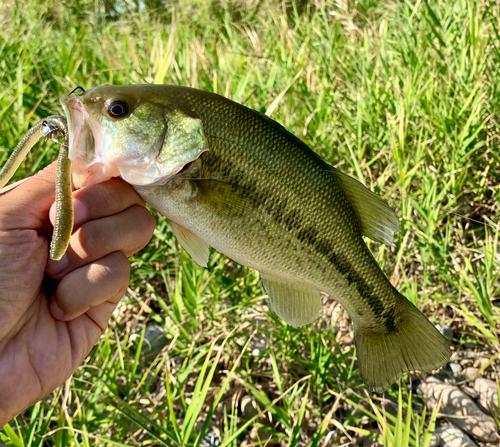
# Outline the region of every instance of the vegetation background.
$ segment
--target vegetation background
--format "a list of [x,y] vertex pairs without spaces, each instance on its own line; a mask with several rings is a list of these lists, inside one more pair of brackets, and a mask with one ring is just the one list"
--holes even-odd
[[[454,361],[479,360],[483,376],[498,378],[500,298],[498,235],[500,187],[500,5],[494,0],[406,0],[402,1],[348,0],[281,1],[261,0],[136,0],[96,1],[0,0],[0,163],[4,162],[30,124],[61,110],[57,99],[79,85],[87,89],[102,84],[164,83],[186,85],[216,92],[272,116],[332,164],[361,180],[396,209],[404,229],[391,249],[370,242],[372,251],[395,285],[435,323],[447,324],[453,331]],[[438,414],[423,411],[423,401],[413,394],[420,375],[414,374],[381,395],[369,394],[359,378],[351,330],[347,317],[333,299],[325,296],[323,312],[315,323],[297,330],[286,325],[270,310],[258,274],[213,251],[208,269],[199,268],[176,242],[168,222],[159,215],[155,238],[133,261],[133,275],[127,296],[119,307],[107,332],[70,381],[5,427],[0,438],[7,446],[176,446],[258,446],[407,445],[428,445]],[[58,146],[49,142],[37,146],[17,174],[17,179],[32,174],[55,159]]]

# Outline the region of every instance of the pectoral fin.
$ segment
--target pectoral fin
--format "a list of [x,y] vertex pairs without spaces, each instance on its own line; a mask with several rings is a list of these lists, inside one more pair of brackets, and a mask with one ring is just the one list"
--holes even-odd
[[206,242],[184,227],[172,221],[171,222],[172,228],[180,244],[190,255],[196,263],[203,267],[207,267],[209,258],[209,246]]
[[197,191],[195,200],[211,210],[214,213],[225,218],[232,219],[244,217],[249,208],[252,204],[252,198],[244,188],[235,186],[223,181],[214,179],[197,179],[192,181],[196,185]]
[[394,212],[383,199],[376,195],[357,180],[341,172],[332,167],[334,174],[340,182],[345,193],[356,213],[362,234],[375,241],[383,243],[387,245],[393,245],[394,241],[393,237],[394,233],[401,231],[399,220]]
[[294,284],[275,278],[261,275],[264,286],[268,294],[272,307],[278,316],[287,323],[295,327],[303,326],[314,321],[322,307],[320,295],[317,290]]

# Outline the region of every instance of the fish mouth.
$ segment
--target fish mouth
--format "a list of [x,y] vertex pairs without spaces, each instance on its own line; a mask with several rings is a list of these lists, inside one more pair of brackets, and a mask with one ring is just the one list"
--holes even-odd
[[69,158],[72,162],[72,178],[75,189],[103,182],[119,174],[116,168],[110,169],[110,166],[105,166],[103,154],[104,155],[103,127],[98,121],[91,119],[85,108],[82,97],[77,96],[71,96],[63,95],[60,100],[68,123],[69,153]]

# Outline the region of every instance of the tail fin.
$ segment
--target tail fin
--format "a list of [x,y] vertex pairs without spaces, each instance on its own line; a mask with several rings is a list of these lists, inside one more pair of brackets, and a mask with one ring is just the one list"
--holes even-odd
[[355,329],[355,341],[362,379],[371,391],[382,392],[401,377],[405,372],[416,371],[431,371],[439,368],[448,362],[451,352],[447,341],[443,336],[432,324],[414,305],[400,294],[401,316],[400,321],[393,333],[375,333],[356,324]]

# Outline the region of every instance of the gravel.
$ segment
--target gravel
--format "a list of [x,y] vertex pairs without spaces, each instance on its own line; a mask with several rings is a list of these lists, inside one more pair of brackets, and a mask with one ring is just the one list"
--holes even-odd
[[472,399],[456,386],[450,384],[446,384],[435,377],[429,377],[418,385],[418,392],[428,398],[426,404],[433,410],[441,398],[441,404],[439,412],[451,423],[475,438],[475,440],[486,442],[492,442],[498,440],[496,423],[492,417],[486,414],[476,405]]

